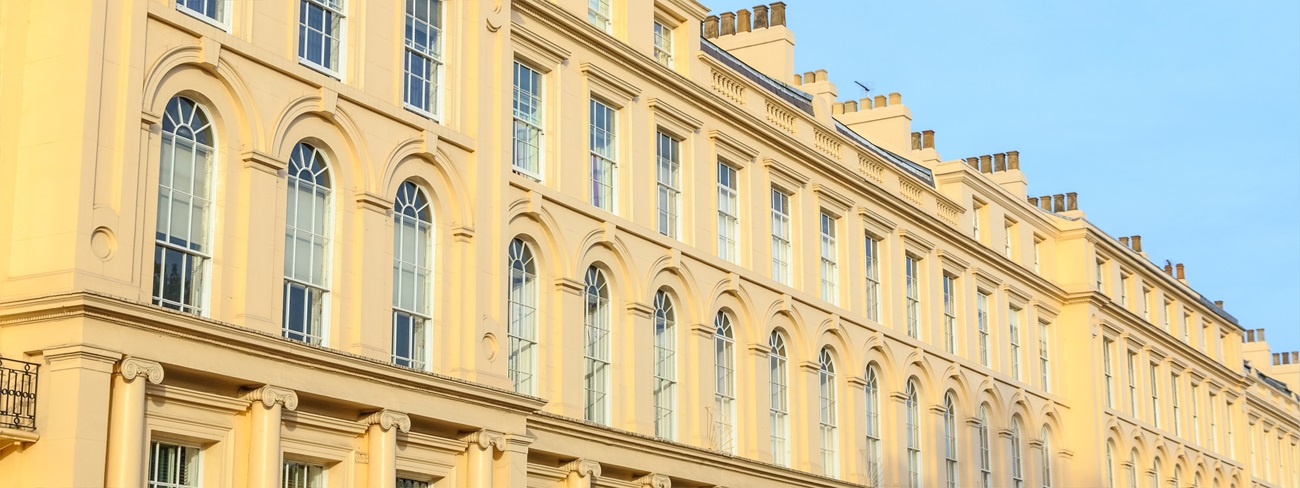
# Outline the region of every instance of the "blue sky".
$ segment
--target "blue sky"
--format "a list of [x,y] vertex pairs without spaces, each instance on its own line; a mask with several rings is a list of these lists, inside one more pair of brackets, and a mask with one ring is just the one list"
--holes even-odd
[[[843,100],[864,95],[852,81],[862,81],[877,95],[898,91],[914,115],[913,130],[935,129],[937,146],[945,160],[1019,149],[1031,196],[1076,191],[1089,220],[1113,236],[1142,235],[1144,249],[1156,263],[1185,262],[1189,284],[1212,300],[1219,300],[1247,329],[1264,328],[1274,352],[1300,348],[1300,2],[1285,0],[1231,2],[1196,0],[1049,2],[1030,0],[979,2],[935,1],[787,0],[788,22],[796,37],[796,72],[827,69]],[[755,6],[758,1],[702,0],[717,13]]]

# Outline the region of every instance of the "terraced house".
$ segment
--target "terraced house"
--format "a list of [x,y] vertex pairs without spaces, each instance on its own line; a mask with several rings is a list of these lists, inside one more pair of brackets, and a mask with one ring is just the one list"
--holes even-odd
[[78,2],[0,1],[0,423],[0,485],[12,487],[818,487],[1297,487],[1300,357],[1270,351],[1261,330],[1249,329],[1187,284],[1185,268],[1153,265],[1136,237],[1114,239],[1088,221],[1074,193],[1029,197],[1019,152],[943,160],[931,131],[915,131],[899,94],[843,101],[825,71],[794,74],[793,39],[783,2],[715,15],[694,0],[93,0]]

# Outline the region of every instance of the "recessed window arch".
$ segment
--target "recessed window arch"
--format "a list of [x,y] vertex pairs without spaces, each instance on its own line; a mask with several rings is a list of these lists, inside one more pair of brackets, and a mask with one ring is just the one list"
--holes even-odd
[[283,293],[284,297],[282,333],[288,339],[319,345],[323,344],[329,320],[330,298],[329,288],[331,247],[332,183],[328,162],[323,152],[308,142],[300,142],[293,148],[288,169],[284,273],[285,277]]
[[392,363],[397,365],[422,370],[428,369],[431,358],[430,346],[431,340],[432,307],[431,298],[434,239],[433,226],[433,210],[427,195],[419,186],[409,180],[400,185],[394,200],[393,297]]
[[1041,451],[1041,484],[1042,488],[1051,488],[1053,485],[1053,475],[1051,437],[1050,429],[1045,424],[1040,431]]
[[661,289],[656,292],[654,300],[653,322],[654,330],[654,393],[655,427],[656,436],[667,439],[675,439],[676,426],[675,417],[677,376],[676,371],[676,317],[675,308],[671,297],[665,290]]
[[1104,475],[1106,480],[1105,488],[1115,488],[1115,480],[1114,451],[1114,441],[1108,441],[1105,450],[1105,471]]
[[715,416],[714,425],[716,444],[718,450],[728,453],[734,452],[735,436],[735,365],[734,350],[735,340],[732,315],[724,310],[716,313],[715,318],[714,348],[715,358]]
[[781,333],[774,330],[769,337],[769,345],[770,349],[768,354],[769,366],[769,415],[771,430],[771,447],[774,465],[789,466],[789,425],[788,372],[788,355],[786,343]]
[[1130,452],[1129,461],[1127,464],[1127,468],[1128,488],[1137,488],[1138,484],[1137,477],[1137,460],[1138,456],[1137,449],[1132,449]]
[[508,269],[508,373],[515,392],[530,395],[536,395],[538,386],[536,377],[538,350],[539,346],[537,324],[538,305],[537,266],[531,245],[522,239],[516,238],[510,242],[507,253]]
[[960,474],[958,467],[958,435],[956,419],[956,404],[953,393],[950,391],[945,394],[943,419],[945,439],[945,461],[946,487],[957,488]]
[[152,294],[152,304],[198,316],[206,314],[211,257],[212,193],[216,140],[211,121],[203,107],[189,98],[178,96],[169,100],[163,115],[162,145],[160,153]]
[[611,325],[611,310],[609,286],[604,273],[594,265],[587,269],[584,279],[585,324],[585,372],[584,376],[585,392],[585,401],[584,416],[585,420],[602,424],[608,424],[610,407],[608,399],[611,371],[610,339]]
[[978,427],[977,434],[980,468],[979,486],[982,488],[992,488],[990,436],[990,430],[988,410],[988,405],[985,403],[980,405],[977,413]]
[[880,388],[877,367],[874,363],[867,366],[865,377],[866,440],[865,446],[868,486],[876,487],[880,485],[882,478],[881,428],[880,423]]
[[922,470],[923,470],[921,454],[920,411],[919,394],[915,378],[908,380],[905,391],[905,416],[907,436],[906,443],[909,488],[921,488],[923,481]]
[[1022,435],[1023,431],[1021,417],[1018,415],[1014,415],[1011,424],[1011,436],[1010,440],[1011,446],[1012,478],[1012,488],[1024,488],[1024,477],[1022,447]]
[[819,359],[819,385],[821,450],[824,475],[831,477],[839,476],[837,417],[837,398],[836,367],[832,353],[828,347],[823,347],[820,352]]

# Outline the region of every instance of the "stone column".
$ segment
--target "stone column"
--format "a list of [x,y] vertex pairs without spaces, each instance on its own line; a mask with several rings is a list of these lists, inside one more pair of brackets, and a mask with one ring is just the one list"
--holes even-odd
[[368,449],[368,466],[369,488],[383,488],[395,486],[396,476],[396,446],[398,432],[410,432],[410,418],[404,413],[388,410],[380,410],[363,417],[360,421],[368,425],[367,433]]
[[115,364],[123,355],[119,352],[83,345],[76,345],[45,350],[42,354],[47,367],[40,370],[36,424],[40,430],[40,440],[25,448],[24,457],[30,455],[32,466],[60,467],[44,472],[45,486],[99,486],[105,484],[105,467],[112,375]]
[[846,388],[839,396],[841,442],[844,452],[841,457],[844,461],[841,471],[845,478],[855,480],[862,484],[868,484],[869,478],[866,468],[865,438],[866,434],[865,410],[865,394],[866,378],[862,376],[849,376],[845,382]]
[[266,385],[255,389],[248,389],[243,392],[243,398],[250,402],[250,432],[248,448],[248,486],[279,486],[281,465],[281,426],[283,409],[295,410],[299,401],[295,391],[284,388]]
[[474,432],[463,438],[467,443],[466,451],[467,467],[465,475],[466,482],[465,487],[470,488],[494,488],[494,457],[496,452],[504,451],[506,447],[506,442],[503,434],[484,429]]
[[[996,440],[991,439],[992,445],[999,445],[1001,446],[993,451],[1005,453],[1002,457],[1003,461],[1000,465],[995,461],[991,462],[994,467],[995,477],[1005,480],[1008,485],[1011,484],[1013,473],[1013,454],[1011,445],[1013,436],[1011,429],[1003,429],[996,432]],[[996,474],[999,470],[1003,474]],[[1022,451],[1022,461],[1023,459],[1023,449]]]
[[594,480],[601,475],[601,467],[598,462],[587,459],[576,459],[562,466],[560,470],[568,472],[564,485],[565,488],[592,488],[594,485]]
[[112,382],[108,445],[106,486],[118,488],[132,488],[144,485],[148,454],[148,435],[145,423],[146,399],[145,395],[147,383],[160,384],[164,375],[163,368],[157,362],[135,357],[127,357],[118,363]]

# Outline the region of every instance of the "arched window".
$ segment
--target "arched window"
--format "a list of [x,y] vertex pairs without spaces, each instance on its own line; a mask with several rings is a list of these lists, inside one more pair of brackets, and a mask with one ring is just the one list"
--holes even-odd
[[716,412],[714,426],[717,450],[732,454],[734,448],[735,385],[734,335],[730,315],[721,311],[715,315],[715,332],[714,336],[715,356],[715,406]]
[[1172,487],[1180,487],[1180,475],[1181,467],[1175,463],[1174,469],[1172,475]]
[[318,149],[307,143],[297,143],[291,155],[288,171],[288,181],[284,270],[285,278],[284,287],[283,334],[286,338],[318,345],[323,344],[325,331],[328,325],[329,307],[331,179],[325,155]]
[[1105,488],[1115,488],[1114,471],[1113,442],[1107,442],[1105,450],[1105,471],[1104,475],[1106,480],[1106,484]]
[[1149,479],[1149,486],[1157,488],[1160,488],[1159,480],[1162,469],[1162,464],[1159,458],[1155,458],[1153,465],[1153,469],[1151,473]]
[[675,439],[676,373],[676,347],[675,310],[672,300],[664,290],[658,290],[654,299],[654,393],[655,427],[656,436],[666,439]]
[[1200,473],[1196,473],[1194,476],[1193,483],[1193,488],[1200,488],[1202,479],[1202,477]]
[[1137,449],[1131,449],[1129,460],[1127,467],[1128,488],[1137,488]]
[[211,228],[212,172],[215,159],[215,135],[208,117],[202,108],[189,98],[175,97],[169,101],[164,113],[159,175],[152,292],[152,304],[183,312],[204,315],[207,303],[207,287],[211,254]]
[[509,344],[508,373],[516,393],[536,395],[537,389],[536,378],[538,347],[537,315],[538,295],[536,265],[531,247],[521,239],[515,238],[510,243],[508,249],[508,265],[509,269],[508,284],[508,338]]
[[945,437],[945,462],[947,485],[950,488],[956,488],[958,485],[959,474],[957,456],[957,445],[958,445],[956,420],[955,413],[955,404],[952,393],[950,392],[945,395],[944,402],[944,410],[943,417]]
[[769,365],[770,403],[769,407],[771,430],[771,446],[774,465],[789,466],[789,442],[788,379],[787,375],[788,359],[785,342],[779,332],[773,331],[769,338]]
[[977,414],[978,426],[978,443],[980,466],[980,488],[992,488],[991,462],[990,439],[989,433],[990,429],[987,404],[981,404]]
[[823,348],[820,353],[819,384],[821,451],[824,474],[829,477],[839,477],[839,467],[837,449],[838,442],[837,435],[837,410],[836,371],[833,358],[828,348]]
[[392,362],[397,365],[422,370],[427,369],[430,359],[430,339],[431,307],[430,298],[433,239],[432,209],[424,192],[412,182],[406,181],[399,187],[394,203],[394,253]]
[[585,401],[584,416],[585,420],[607,425],[610,407],[607,399],[609,388],[611,363],[610,352],[610,339],[611,307],[607,280],[600,270],[593,266],[588,268],[584,280],[585,316]]
[[1011,451],[1012,473],[1013,488],[1022,488],[1024,485],[1023,460],[1022,451],[1022,441],[1021,437],[1023,432],[1021,418],[1017,415],[1012,417],[1011,428]]
[[1052,452],[1050,431],[1046,425],[1040,430],[1041,448],[1041,484],[1042,488],[1051,488],[1052,484]]
[[879,387],[876,368],[873,364],[867,367],[865,386],[866,425],[866,457],[868,481],[867,485],[874,488],[880,485],[882,475],[881,470],[881,439]]
[[922,471],[919,400],[915,380],[909,380],[906,387],[905,396],[908,471],[909,487],[914,488],[920,488],[922,484]]

